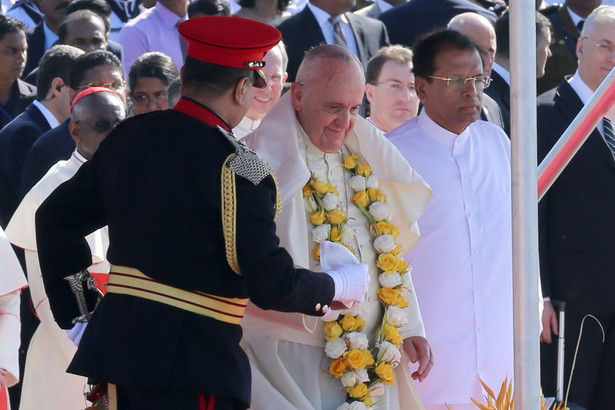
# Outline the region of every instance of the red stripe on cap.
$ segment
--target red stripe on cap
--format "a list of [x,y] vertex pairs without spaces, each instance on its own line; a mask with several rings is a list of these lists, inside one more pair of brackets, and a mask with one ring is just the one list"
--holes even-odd
[[72,114],[73,108],[76,103],[81,99],[89,95],[102,92],[110,92],[116,95],[121,98],[121,96],[114,90],[110,88],[102,86],[93,86],[85,89],[78,93],[74,99],[70,107],[70,114]]

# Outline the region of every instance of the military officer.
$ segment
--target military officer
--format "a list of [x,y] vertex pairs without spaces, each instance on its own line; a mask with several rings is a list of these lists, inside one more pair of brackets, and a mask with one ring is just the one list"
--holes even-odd
[[365,264],[341,265],[324,274],[295,268],[291,257],[278,243],[273,220],[280,206],[275,177],[268,165],[235,139],[230,131],[244,117],[252,98],[252,86],[265,86],[261,70],[264,53],[280,41],[280,34],[275,28],[252,20],[217,16],[190,19],[179,25],[180,34],[188,43],[186,60],[182,70],[182,96],[173,110],[157,111],[132,118],[119,125],[101,144],[97,152],[73,178],[58,188],[40,207],[36,216],[37,245],[45,286],[56,321],[64,328],[72,328],[75,317],[93,308],[77,302],[65,278],[75,279],[75,273],[91,265],[91,253],[82,237],[100,227],[108,224],[110,243],[107,260],[112,264],[107,293],[88,322],[68,372],[85,375],[107,387],[107,398],[121,409],[244,409],[250,405],[250,371],[248,359],[239,346],[242,333],[240,324],[248,299],[261,308],[323,316],[333,300],[348,304],[362,299],[369,281]]

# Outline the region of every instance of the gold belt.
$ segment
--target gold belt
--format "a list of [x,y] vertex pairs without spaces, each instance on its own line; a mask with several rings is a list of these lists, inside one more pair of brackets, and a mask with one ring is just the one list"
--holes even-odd
[[195,291],[188,291],[164,284],[151,278],[134,268],[123,266],[111,266],[107,287],[107,292],[134,296],[159,302],[224,322],[239,325],[241,321],[249,299],[245,298],[228,298]]

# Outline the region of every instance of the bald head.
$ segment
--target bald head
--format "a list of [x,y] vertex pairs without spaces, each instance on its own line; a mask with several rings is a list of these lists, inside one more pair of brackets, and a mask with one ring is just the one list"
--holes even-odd
[[494,28],[490,22],[484,17],[476,13],[469,12],[460,14],[452,18],[447,27],[452,30],[458,31],[472,39],[477,45],[483,61],[484,74],[490,76],[492,67],[494,61],[496,50],[496,37]]

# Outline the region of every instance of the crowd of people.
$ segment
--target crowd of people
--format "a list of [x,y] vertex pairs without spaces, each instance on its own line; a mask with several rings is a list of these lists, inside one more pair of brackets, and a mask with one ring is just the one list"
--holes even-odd
[[[394,409],[469,410],[482,400],[485,385],[495,389],[514,375],[512,270],[510,20],[505,1],[435,0],[378,0],[368,3],[351,0],[3,0],[0,18],[0,410],[108,408],[113,409],[285,409],[328,410]],[[570,389],[567,406],[573,410],[615,409],[615,261],[610,239],[615,231],[615,128],[605,116],[538,206],[541,298],[541,385],[546,396],[555,396],[559,323],[554,301],[566,303],[564,373]],[[615,7],[602,0],[567,0],[561,5],[536,1],[536,47],[525,51],[536,62],[538,158],[543,159],[615,65]],[[576,366],[571,379],[576,343],[581,333]],[[584,322],[588,314],[599,322]]]

